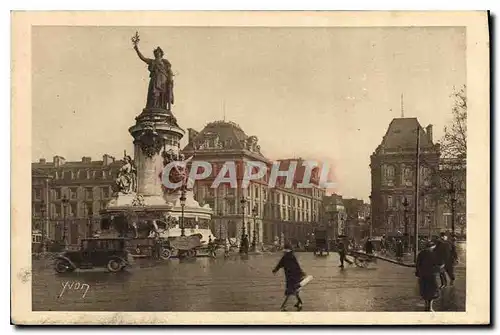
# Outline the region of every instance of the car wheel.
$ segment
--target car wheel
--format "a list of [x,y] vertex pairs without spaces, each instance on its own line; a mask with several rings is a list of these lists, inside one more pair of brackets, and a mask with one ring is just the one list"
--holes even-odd
[[107,267],[110,272],[117,272],[121,270],[124,266],[120,260],[114,259],[110,259],[112,260],[109,260]]
[[57,260],[55,263],[55,269],[57,273],[64,273],[72,271],[72,268],[70,264],[65,260]]
[[167,260],[171,257],[172,253],[171,252],[168,248],[162,247],[160,255],[160,258],[163,260]]

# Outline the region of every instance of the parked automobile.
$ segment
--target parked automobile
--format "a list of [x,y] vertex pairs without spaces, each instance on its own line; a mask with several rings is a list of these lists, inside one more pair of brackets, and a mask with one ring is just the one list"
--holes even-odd
[[79,250],[73,251],[66,251],[60,254],[56,257],[54,266],[57,273],[71,272],[77,269],[89,269],[99,267],[107,268],[111,272],[117,272],[123,270],[132,263],[132,257],[126,249],[126,239],[122,238],[89,238],[82,239]]

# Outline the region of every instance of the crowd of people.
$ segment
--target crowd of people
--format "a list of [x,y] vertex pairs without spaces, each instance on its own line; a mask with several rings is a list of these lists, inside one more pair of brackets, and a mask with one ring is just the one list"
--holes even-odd
[[[453,286],[455,279],[454,269],[458,261],[458,256],[454,236],[449,242],[448,237],[445,233],[441,233],[438,239],[430,239],[419,241],[422,248],[417,257],[415,268],[415,274],[418,280],[420,295],[425,302],[425,311],[433,311],[433,301],[439,297],[442,289],[449,285]],[[299,295],[301,281],[305,278],[306,275],[300,266],[293,252],[291,244],[287,243],[284,248],[284,254],[277,265],[273,270],[273,274],[283,267],[285,274],[286,289],[285,292],[285,299],[281,306],[281,310],[286,310],[286,305],[290,297],[295,296],[297,301],[294,307],[301,311],[303,303]],[[402,259],[404,253],[405,245],[402,238],[396,238],[389,243],[384,235],[380,241],[379,251],[385,251],[390,248],[394,250],[397,259]],[[344,263],[352,264],[353,262],[347,258],[350,248],[356,248],[349,239],[345,238],[338,239],[336,247],[340,257],[340,263],[339,267],[344,268]],[[365,253],[369,255],[373,255],[376,248],[371,238],[365,238],[363,248]]]

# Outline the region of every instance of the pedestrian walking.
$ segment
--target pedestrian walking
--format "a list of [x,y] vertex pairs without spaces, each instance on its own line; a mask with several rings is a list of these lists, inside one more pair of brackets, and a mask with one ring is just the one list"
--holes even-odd
[[365,245],[365,252],[368,254],[373,254],[373,244],[370,238],[367,238]]
[[439,263],[441,266],[440,276],[441,282],[441,288],[445,288],[448,284],[447,275],[450,279],[450,285],[453,285],[455,280],[454,267],[456,259],[456,247],[454,253],[452,246],[449,242],[446,235],[443,231],[437,241],[435,249]]
[[340,238],[338,244],[338,251],[340,258],[340,263],[342,263],[338,266],[341,268],[344,268],[344,262],[346,262],[351,265],[352,265],[352,262],[346,257],[347,253],[347,246],[345,242],[342,238]]
[[273,270],[274,275],[282,268],[283,268],[285,275],[286,286],[285,293],[285,298],[280,308],[281,311],[286,311],[286,306],[288,301],[291,296],[295,296],[297,301],[294,306],[299,312],[302,308],[303,302],[300,297],[299,294],[300,283],[302,279],[306,277],[306,275],[300,266],[297,260],[290,244],[286,243],[284,247],[284,253],[282,257],[279,262]]
[[432,308],[433,301],[439,297],[439,288],[437,280],[437,276],[440,271],[440,265],[438,260],[434,242],[430,241],[426,243],[425,248],[417,255],[416,270],[415,274],[418,279],[420,295],[425,300],[425,311],[433,311],[433,306]]
[[396,253],[396,258],[398,261],[402,261],[403,255],[403,243],[401,239],[402,238],[397,238],[396,241],[395,249]]
[[241,242],[242,246],[241,250],[240,251],[241,253],[248,254],[249,250],[249,239],[247,234],[245,234]]
[[385,235],[383,235],[380,241],[380,249],[381,253],[385,255],[387,251],[387,241],[385,237]]

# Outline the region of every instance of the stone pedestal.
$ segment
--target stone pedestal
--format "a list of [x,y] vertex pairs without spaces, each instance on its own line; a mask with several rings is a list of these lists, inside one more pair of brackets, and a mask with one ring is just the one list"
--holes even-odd
[[[137,173],[137,189],[127,194],[119,193],[109,203],[103,214],[112,215],[120,213],[133,211],[140,217],[149,217],[153,216],[158,220],[165,220],[169,217],[179,220],[182,214],[182,208],[180,202],[180,192],[168,193],[164,194],[162,186],[163,152],[170,152],[175,155],[179,155],[179,142],[185,133],[183,129],[179,127],[175,118],[170,111],[159,109],[145,109],[136,119],[136,124],[128,129],[134,140],[134,163]],[[184,218],[201,222],[207,222],[211,220],[212,211],[208,205],[201,207],[193,197],[193,192],[189,189],[186,193],[186,202],[184,208]]]
[[179,142],[185,132],[177,124],[176,120],[170,113],[147,109],[136,118],[136,124],[129,129],[130,134],[134,137],[134,159],[137,170],[137,193],[147,197],[163,197],[162,182],[160,177],[163,167],[163,159],[160,152],[167,151],[171,151],[177,154],[179,150]]

